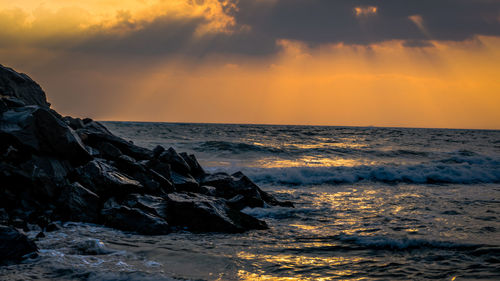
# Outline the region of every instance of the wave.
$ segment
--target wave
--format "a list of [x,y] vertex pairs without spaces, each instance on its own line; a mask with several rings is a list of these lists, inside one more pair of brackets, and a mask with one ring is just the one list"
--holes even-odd
[[463,159],[457,158],[412,165],[365,165],[350,167],[341,166],[339,167],[297,167],[275,168],[247,168],[243,169],[245,173],[251,177],[256,182],[269,184],[292,185],[298,186],[303,185],[344,184],[350,184],[365,181],[373,182],[392,183],[435,184],[465,184],[488,183],[500,183],[500,161],[488,158],[474,159]]
[[366,236],[344,235],[336,235],[335,239],[346,243],[350,243],[362,248],[386,250],[412,250],[431,249],[454,250],[461,251],[468,250],[466,251],[477,250],[487,245],[475,244],[461,243],[446,241],[432,240],[409,238],[404,237],[402,238],[393,238],[381,236]]
[[241,154],[248,153],[253,154],[258,157],[259,153],[267,156],[272,155],[300,156],[305,155],[316,156],[321,155],[326,156],[331,155],[353,157],[369,157],[370,159],[383,158],[399,158],[422,159],[438,159],[440,158],[447,159],[452,162],[461,161],[471,161],[465,158],[478,158],[485,157],[472,151],[462,150],[447,152],[443,152],[421,149],[407,149],[381,150],[368,147],[352,147],[348,144],[336,143],[327,144],[321,143],[316,144],[314,143],[304,146],[297,144],[290,144],[282,146],[278,146],[243,142],[221,141],[212,140],[194,143],[192,149],[199,152],[224,152],[234,154]]
[[273,147],[261,145],[257,145],[240,142],[216,141],[206,141],[201,143],[197,146],[193,148],[196,151],[204,152],[225,151],[235,153],[235,154],[249,152],[279,153],[284,151],[283,150]]
[[464,243],[420,238],[396,237],[391,237],[378,235],[370,236],[349,235],[345,234],[338,234],[338,235],[322,237],[298,237],[296,241],[305,242],[310,245],[309,241],[320,244],[327,243],[323,246],[307,246],[304,248],[300,248],[300,251],[339,251],[366,250],[402,251],[421,250],[437,250],[460,251],[467,251],[474,255],[482,255],[486,254],[492,256],[498,256],[500,253],[500,247],[493,246],[482,244]]

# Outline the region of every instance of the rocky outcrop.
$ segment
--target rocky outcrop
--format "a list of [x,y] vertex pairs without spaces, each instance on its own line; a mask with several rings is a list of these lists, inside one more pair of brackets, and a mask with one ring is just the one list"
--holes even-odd
[[8,103],[9,98],[13,98],[12,100],[21,105],[37,105],[48,109],[51,105],[47,102],[45,93],[40,86],[25,74],[17,72],[10,68],[0,65],[0,94],[2,97],[3,101]]
[[[87,118],[63,117],[51,109],[40,86],[27,76],[0,65],[0,223],[24,228],[30,222],[48,230],[51,221],[79,221],[97,223],[118,229],[146,234],[166,234],[179,228],[199,232],[223,232],[234,233],[267,228],[266,223],[241,212],[244,207],[292,206],[290,202],[281,202],[261,189],[241,172],[230,175],[223,173],[209,174],[201,166],[194,155],[179,153],[172,148],[157,147],[153,150],[143,148],[114,135],[100,123]],[[8,239],[23,239],[14,230],[2,229]],[[33,248],[26,243],[12,257],[20,257]]]
[[172,193],[167,195],[168,205],[167,219],[171,224],[186,227],[191,231],[204,232],[220,232],[237,233],[252,229],[267,229],[266,223],[230,207],[224,199],[193,193]]

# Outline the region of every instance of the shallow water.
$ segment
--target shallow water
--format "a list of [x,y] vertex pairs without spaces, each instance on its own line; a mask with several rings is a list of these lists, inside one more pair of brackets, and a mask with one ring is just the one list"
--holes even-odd
[[[0,269],[0,279],[11,280],[49,279],[72,280],[280,280],[424,280],[429,279],[452,280],[500,280],[500,131],[494,131],[283,126],[132,123],[107,122],[106,126],[119,135],[133,140],[136,144],[152,148],[158,144],[194,153],[208,170],[233,172],[241,169],[262,187],[282,199],[295,201],[297,208],[256,208],[243,211],[265,220],[272,227],[265,231],[253,231],[242,234],[196,234],[180,232],[162,236],[140,236],[89,224],[66,223],[62,230],[48,234],[38,242],[41,252],[39,258]],[[28,234],[35,237],[37,231]]]

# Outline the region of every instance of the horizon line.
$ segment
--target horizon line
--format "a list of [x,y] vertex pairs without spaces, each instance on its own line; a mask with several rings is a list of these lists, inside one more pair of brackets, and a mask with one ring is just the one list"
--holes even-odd
[[461,128],[439,127],[422,127],[400,126],[395,125],[393,126],[387,126],[365,125],[339,125],[305,124],[283,124],[261,123],[237,123],[215,122],[197,122],[175,121],[135,121],[127,120],[129,121],[119,120],[95,120],[101,122],[119,122],[126,123],[124,122],[137,123],[157,123],[180,124],[189,124],[212,125],[245,125],[268,126],[284,126],[323,127],[351,128],[376,128],[399,129],[430,129],[453,130],[468,130],[491,131],[500,131],[500,128],[496,129],[478,128]]

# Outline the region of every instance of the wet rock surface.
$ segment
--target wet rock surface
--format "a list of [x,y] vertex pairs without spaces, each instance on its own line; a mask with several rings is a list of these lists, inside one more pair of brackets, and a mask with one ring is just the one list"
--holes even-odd
[[14,228],[0,225],[0,264],[6,264],[14,262],[18,262],[28,255],[37,252],[37,248],[35,244],[31,241],[23,234]]
[[[169,233],[173,230],[181,228],[197,232],[221,232],[236,233],[254,229],[264,229],[268,227],[264,222],[239,211],[245,207],[294,206],[288,202],[282,202],[262,190],[241,172],[230,175],[223,173],[209,174],[201,167],[195,156],[158,146],[153,150],[143,148],[114,135],[100,123],[88,118],[63,117],[51,109],[40,86],[25,75],[0,65],[0,223],[19,228],[27,228],[28,224],[38,225],[43,231],[50,231],[51,221],[79,221],[96,223],[123,230],[152,235]],[[35,251],[37,247],[14,228],[0,226],[0,251],[11,253],[12,260],[18,260],[27,253]],[[7,241],[17,241],[18,248],[8,248]]]

